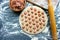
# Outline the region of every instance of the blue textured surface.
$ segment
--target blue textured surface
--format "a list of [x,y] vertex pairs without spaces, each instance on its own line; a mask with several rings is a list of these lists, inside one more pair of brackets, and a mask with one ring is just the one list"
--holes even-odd
[[1,0],[0,0],[1,3],[3,1]]
[[[50,27],[49,29],[50,25],[49,23],[50,23],[48,19],[48,23],[47,26],[44,31],[39,34],[35,35],[30,35],[23,32],[20,27],[18,17],[19,19],[19,14],[17,14],[10,10],[8,2],[9,4],[9,1],[4,0],[6,1],[1,2],[0,7],[0,40],[31,40],[33,38],[34,39],[35,37],[35,40],[38,40],[36,39],[41,40],[51,40],[52,39],[50,33]],[[55,11],[55,14],[57,26],[57,31],[58,37],[59,39],[57,40],[60,40],[60,1],[58,5],[57,6],[57,7]],[[49,20],[49,15],[48,18]],[[1,1],[2,0],[0,0],[0,1]],[[29,3],[29,5],[30,5],[30,4]],[[48,13],[47,14],[48,16]]]

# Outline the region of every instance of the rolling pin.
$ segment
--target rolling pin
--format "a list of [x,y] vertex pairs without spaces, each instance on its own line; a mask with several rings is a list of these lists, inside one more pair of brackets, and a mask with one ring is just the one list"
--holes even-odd
[[57,34],[56,23],[55,16],[54,15],[54,11],[52,3],[52,0],[48,0],[48,10],[50,18],[50,23],[51,27],[52,39],[53,40],[58,40]]

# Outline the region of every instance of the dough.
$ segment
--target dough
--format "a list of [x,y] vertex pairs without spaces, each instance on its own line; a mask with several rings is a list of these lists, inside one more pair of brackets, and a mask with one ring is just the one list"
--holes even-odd
[[19,17],[19,22],[22,29],[24,31],[27,33],[32,34],[37,34],[44,30],[45,26],[46,27],[48,19],[46,13],[40,8],[36,6],[30,6],[26,8],[25,8],[22,12]]

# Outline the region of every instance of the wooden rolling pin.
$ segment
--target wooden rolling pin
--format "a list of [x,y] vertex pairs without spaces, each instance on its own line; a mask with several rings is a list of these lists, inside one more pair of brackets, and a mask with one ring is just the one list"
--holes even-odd
[[56,22],[54,14],[54,8],[53,10],[52,0],[48,0],[48,10],[50,18],[50,22],[52,35],[52,40],[58,40],[56,27]]

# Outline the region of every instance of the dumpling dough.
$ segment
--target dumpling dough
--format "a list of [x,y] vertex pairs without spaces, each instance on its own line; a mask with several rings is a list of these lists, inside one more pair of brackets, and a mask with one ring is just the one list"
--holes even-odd
[[24,31],[27,33],[32,34],[37,34],[44,30],[45,26],[46,27],[48,19],[46,13],[40,8],[36,6],[30,6],[26,8],[25,8],[21,14],[20,14],[19,18],[19,22],[22,29]]

